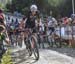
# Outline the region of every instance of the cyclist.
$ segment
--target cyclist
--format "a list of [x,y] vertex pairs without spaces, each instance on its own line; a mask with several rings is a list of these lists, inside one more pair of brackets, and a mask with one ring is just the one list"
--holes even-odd
[[[31,45],[28,43],[29,45],[28,46],[26,45],[26,48],[30,48],[29,50],[31,51],[29,55],[31,56],[32,55],[32,51],[31,50],[33,49],[34,55],[37,61],[39,59],[39,51],[38,51],[37,43],[36,42],[37,42],[37,34],[36,33],[37,31],[36,31],[36,27],[38,26],[38,24],[40,22],[40,16],[38,11],[38,9],[36,5],[32,5],[30,6],[30,11],[28,12],[27,19],[25,23],[25,28],[27,28],[30,32],[28,32],[26,36],[29,35],[28,38],[31,35],[31,38],[30,39],[31,39],[31,42],[32,44]],[[32,33],[30,34],[30,33]],[[26,44],[26,43],[25,43]],[[32,48],[32,49],[31,49]]]
[[36,35],[36,28],[34,27],[37,27],[39,22],[40,22],[40,17],[38,9],[36,5],[31,5],[30,7],[30,11],[28,12],[27,19],[25,24],[25,28],[29,28],[32,29],[34,34]]
[[[57,21],[54,17],[50,16],[49,16],[47,20],[48,22],[48,28],[50,32],[51,35],[55,30],[55,26],[57,25]],[[50,11],[50,15],[52,15],[52,11]]]
[[0,54],[0,58],[1,60],[2,56],[5,52],[6,51],[4,47],[3,40],[7,43],[9,43],[9,40],[8,35],[6,31],[5,22],[4,23],[5,19],[5,18],[2,10],[0,8],[0,52],[1,50]]

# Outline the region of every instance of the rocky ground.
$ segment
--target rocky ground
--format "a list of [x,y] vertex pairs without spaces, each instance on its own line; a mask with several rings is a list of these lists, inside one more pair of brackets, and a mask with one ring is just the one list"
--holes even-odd
[[40,57],[41,58],[37,61],[34,60],[34,56],[33,55],[30,57],[29,57],[27,52],[25,48],[15,48],[15,50],[13,50],[14,55],[12,55],[14,59],[15,63],[16,64],[75,64],[75,49],[73,48],[57,48],[43,49],[39,49]]

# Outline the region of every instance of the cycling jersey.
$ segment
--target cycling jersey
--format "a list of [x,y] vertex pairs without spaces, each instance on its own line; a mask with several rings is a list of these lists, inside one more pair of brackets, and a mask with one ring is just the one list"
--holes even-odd
[[33,16],[31,12],[29,12],[27,16],[27,20],[25,24],[25,28],[31,28],[33,31],[33,33],[36,33],[36,27],[35,29],[36,25],[36,21],[37,23],[40,17],[39,12],[35,12],[37,13]]
[[48,26],[49,34],[53,34],[51,33],[55,31],[55,28],[57,24],[57,20],[54,18],[50,16],[49,16],[47,20],[48,20]]
[[50,16],[49,18],[48,16],[48,27],[54,27],[58,24],[57,23],[56,19]]
[[37,13],[36,11],[35,17],[34,15],[33,17],[31,12],[29,12],[27,18],[26,24],[26,28],[32,28],[36,27],[36,22],[34,21],[40,18],[38,11]]

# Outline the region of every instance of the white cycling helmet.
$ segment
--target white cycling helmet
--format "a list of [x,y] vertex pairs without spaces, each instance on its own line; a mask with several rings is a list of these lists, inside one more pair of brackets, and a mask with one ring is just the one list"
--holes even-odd
[[37,11],[37,9],[38,9],[36,5],[31,5],[30,7],[31,13],[33,11]]

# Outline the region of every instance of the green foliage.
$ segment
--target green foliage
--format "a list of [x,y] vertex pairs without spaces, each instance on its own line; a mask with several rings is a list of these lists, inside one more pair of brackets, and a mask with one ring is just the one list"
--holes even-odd
[[4,4],[0,3],[0,8],[4,8]]
[[64,0],[48,0],[48,3],[52,6],[56,7],[60,5],[60,4],[64,2]]
[[12,0],[11,9],[12,7],[13,11],[24,12],[25,13],[24,9],[25,10],[27,10],[27,8],[31,5],[32,1],[33,0]]
[[1,64],[13,64],[12,59],[10,55],[10,52],[12,51],[9,50],[7,51],[6,52],[3,56],[1,60]]
[[[33,2],[37,5],[40,11],[44,14],[49,14],[50,10],[52,10],[54,14],[54,16],[58,16],[56,15],[60,14],[64,16],[69,15],[72,13],[72,3],[71,5],[72,0],[12,0],[12,3],[11,4],[7,4],[6,8],[8,8],[6,9],[12,12],[16,11],[21,12],[21,13],[26,14],[29,9],[30,5],[34,3]],[[64,13],[64,14],[63,15],[63,13]]]
[[0,2],[0,8],[2,8],[2,4]]

